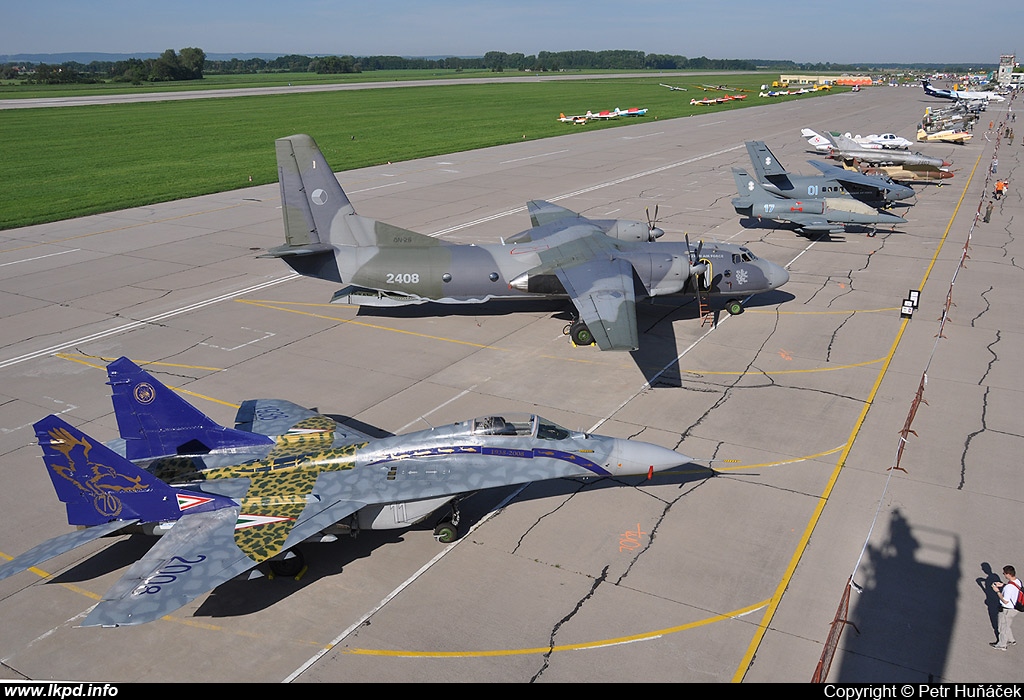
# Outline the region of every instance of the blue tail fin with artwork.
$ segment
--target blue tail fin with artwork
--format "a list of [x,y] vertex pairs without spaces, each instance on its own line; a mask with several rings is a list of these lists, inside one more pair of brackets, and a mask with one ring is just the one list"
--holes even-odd
[[92,526],[116,520],[136,520],[151,522],[176,520],[182,515],[177,496],[178,491],[128,461],[98,441],[91,438],[56,416],[51,415],[34,424],[46,467],[59,499],[66,504],[69,525]]
[[120,435],[126,442],[126,457],[130,460],[150,459],[163,456],[204,454],[217,449],[248,448],[274,444],[269,437],[225,427],[218,424],[128,359],[123,357],[109,364],[107,368],[109,383],[113,389],[112,400]]

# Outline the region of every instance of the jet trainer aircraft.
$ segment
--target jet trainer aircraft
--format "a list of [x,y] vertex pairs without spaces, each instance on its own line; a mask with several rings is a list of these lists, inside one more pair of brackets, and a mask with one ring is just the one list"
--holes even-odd
[[298,135],[276,140],[286,244],[267,251],[262,257],[279,257],[300,274],[348,285],[334,294],[332,302],[385,307],[436,302],[448,304],[478,304],[494,299],[570,299],[579,316],[567,331],[576,345],[596,344],[602,350],[637,350],[639,345],[635,308],[637,299],[694,293],[726,298],[726,310],[734,315],[743,311],[741,298],[775,289],[789,281],[788,272],[781,266],[759,258],[745,247],[725,243],[654,242],[664,233],[651,222],[616,220],[592,220],[542,200],[527,203],[533,227],[503,240],[502,244],[478,245],[453,244],[357,215],[315,142],[308,135]]
[[82,622],[83,626],[135,625],[158,619],[227,581],[264,564],[286,568],[294,577],[304,566],[294,547],[304,542],[327,542],[362,529],[408,528],[448,505],[454,516],[434,529],[438,541],[449,542],[457,538],[458,510],[451,503],[483,489],[547,479],[645,475],[691,462],[689,457],[654,444],[573,432],[535,415],[497,414],[423,431],[377,439],[289,401],[260,399],[245,401],[239,408],[234,429],[220,426],[131,361],[122,357],[107,366],[120,439],[103,445],[53,414],[34,424],[49,476],[75,530],[50,540],[0,566],[0,580],[106,535],[138,533],[163,536],[107,593]]
[[850,197],[871,205],[882,205],[912,197],[916,194],[913,189],[876,176],[869,176],[834,166],[808,161],[811,165],[819,169],[823,174],[814,176],[806,176],[789,173],[778,161],[764,142],[748,141],[746,145],[754,171],[762,187],[769,192],[782,197],[809,200],[827,197],[832,198]]
[[[733,168],[732,170],[739,195],[731,201],[735,211],[741,215],[759,220],[766,219],[792,224],[797,233],[821,232],[838,233],[845,231],[846,224],[858,224],[868,226],[887,225],[907,222],[901,217],[877,210],[858,200],[847,196],[828,196],[804,199],[784,197],[767,190],[754,178],[741,169]],[[875,236],[873,228],[867,236]]]

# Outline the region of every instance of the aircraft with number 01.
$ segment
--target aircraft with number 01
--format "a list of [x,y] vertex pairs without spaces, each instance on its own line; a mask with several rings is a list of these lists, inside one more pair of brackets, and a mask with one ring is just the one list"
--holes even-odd
[[638,300],[674,295],[725,297],[729,314],[742,313],[742,298],[781,287],[790,277],[784,267],[760,258],[743,246],[722,243],[656,242],[664,234],[654,221],[594,220],[548,202],[531,200],[527,206],[534,227],[504,239],[500,244],[478,245],[453,244],[358,215],[313,139],[306,135],[296,135],[276,141],[286,244],[266,251],[261,257],[279,257],[300,274],[346,285],[336,293],[331,301],[366,306],[389,307],[435,302],[445,304],[478,304],[497,299],[570,299],[578,317],[566,330],[576,345],[596,344],[601,350],[636,350],[640,346],[635,307]]
[[446,506],[452,513],[434,528],[437,540],[450,543],[457,537],[458,501],[479,490],[548,479],[645,475],[691,462],[687,456],[654,444],[571,431],[536,415],[497,414],[408,434],[376,438],[322,414],[283,400],[256,399],[241,403],[233,428],[220,426],[124,356],[106,366],[120,438],[104,445],[53,414],[34,424],[46,468],[60,500],[66,504],[68,523],[80,528],[50,540],[0,566],[1,580],[103,536],[136,533],[161,536],[153,547],[126,571],[80,624],[84,626],[136,625],[158,619],[231,579],[265,565],[278,573],[298,576],[304,568],[297,546],[305,542],[329,542],[360,530],[408,528]]
[[755,173],[762,187],[769,192],[784,198],[805,200],[851,198],[873,206],[884,206],[896,201],[914,197],[916,193],[911,187],[898,184],[884,177],[870,176],[846,170],[838,166],[809,161],[822,174],[809,176],[789,173],[763,141],[747,141],[746,146]]

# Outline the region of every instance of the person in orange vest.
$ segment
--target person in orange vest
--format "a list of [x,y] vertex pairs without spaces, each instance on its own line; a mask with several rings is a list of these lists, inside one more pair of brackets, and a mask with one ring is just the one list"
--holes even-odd
[[994,195],[996,200],[1001,199],[1002,195],[1005,193],[1007,184],[1004,180],[998,180],[995,185],[995,191]]

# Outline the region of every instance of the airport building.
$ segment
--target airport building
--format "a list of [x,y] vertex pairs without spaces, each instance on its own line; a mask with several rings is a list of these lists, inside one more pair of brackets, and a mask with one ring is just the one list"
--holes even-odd
[[838,85],[842,86],[865,85],[872,85],[872,79],[868,76],[856,76],[845,74],[840,76],[832,75],[822,75],[793,74],[789,75],[781,75],[779,83],[802,86],[811,85]]
[[1000,56],[999,67],[996,79],[996,83],[1000,86],[1005,86],[1020,87],[1024,81],[1024,72],[1013,72],[1017,66],[1014,54],[1005,54]]

